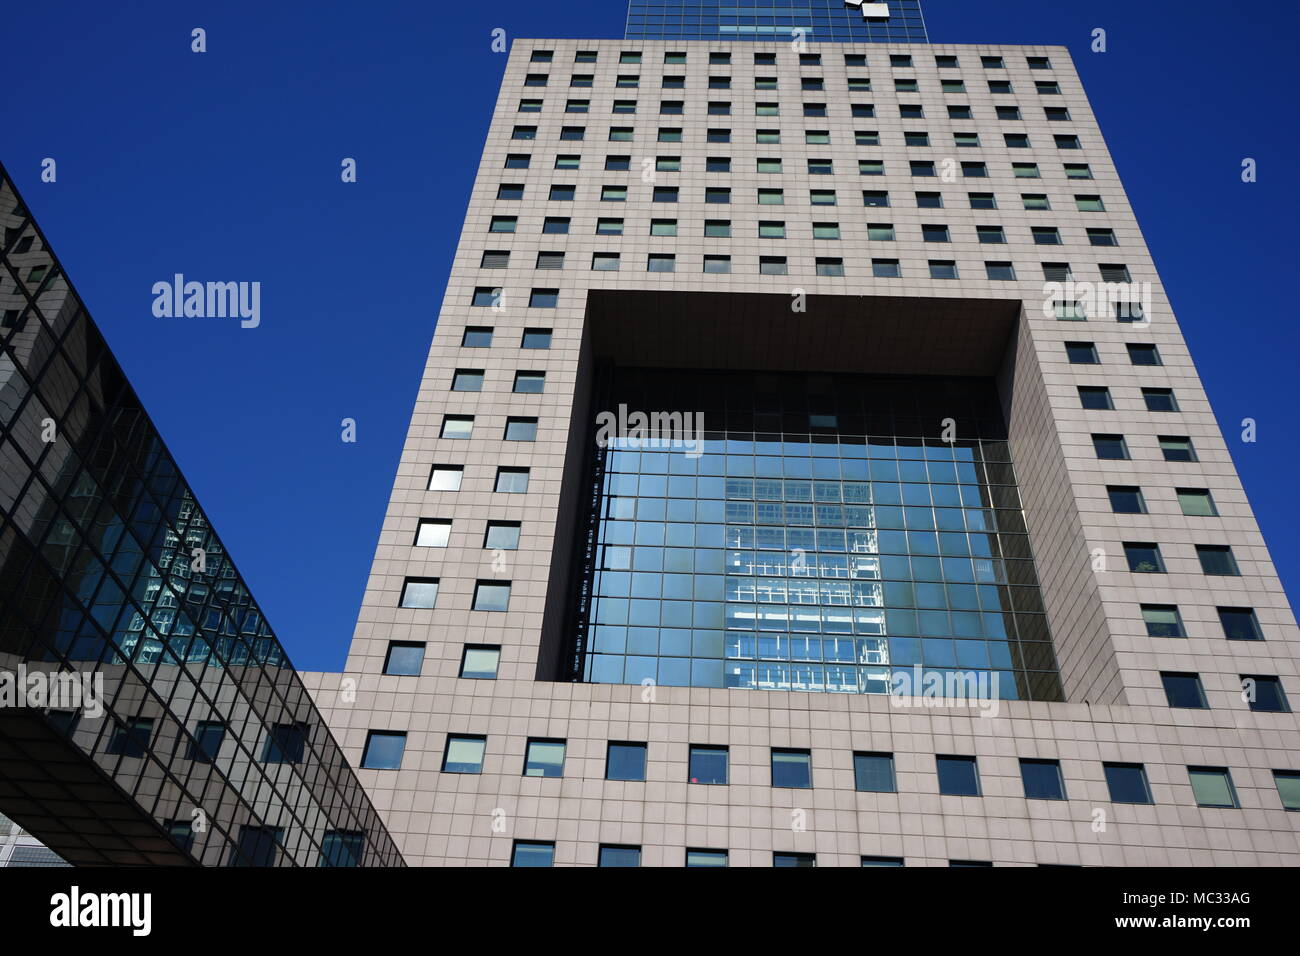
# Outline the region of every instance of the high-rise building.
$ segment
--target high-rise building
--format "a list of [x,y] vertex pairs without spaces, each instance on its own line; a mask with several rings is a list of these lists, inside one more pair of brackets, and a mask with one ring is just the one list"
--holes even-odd
[[[4,168],[0,167],[0,804],[3,837],[15,833],[7,864],[67,861],[78,865],[401,866],[403,860],[248,589]],[[46,847],[16,837],[15,821]]]
[[427,865],[1296,865],[1300,775],[1296,624],[1072,60],[1065,47],[925,44],[918,5],[889,2],[903,36],[882,36],[857,7],[815,2],[762,10],[633,1],[625,39],[516,40],[509,57],[353,641],[340,700],[340,675],[304,675],[408,862]]

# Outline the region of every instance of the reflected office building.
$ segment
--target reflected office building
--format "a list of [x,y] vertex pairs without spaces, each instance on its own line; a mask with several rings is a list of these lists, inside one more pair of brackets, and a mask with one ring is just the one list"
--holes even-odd
[[401,866],[402,858],[124,375],[7,176],[0,170],[0,552],[0,810],[63,859],[73,864],[249,866]]

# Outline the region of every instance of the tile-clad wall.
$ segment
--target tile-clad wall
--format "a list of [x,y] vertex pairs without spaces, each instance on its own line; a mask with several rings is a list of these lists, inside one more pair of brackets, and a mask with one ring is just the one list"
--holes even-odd
[[[1300,694],[1293,620],[1079,79],[1064,47],[814,45],[823,66],[802,68],[786,44],[651,43],[610,40],[518,40],[508,63],[346,669],[360,687],[354,701],[333,692],[338,676],[321,676],[317,695],[352,757],[360,757],[369,728],[410,731],[401,771],[361,771],[411,863],[505,863],[511,837],[556,838],[558,862],[593,863],[599,842],[643,844],[646,863],[679,864],[684,846],[731,848],[733,864],[770,864],[770,849],[815,847],[823,864],[856,862],[856,853],[908,856],[908,862],[1263,863],[1300,861],[1294,822],[1281,808],[1269,771],[1300,766],[1295,716],[1251,713],[1233,692],[1239,673],[1278,674],[1292,697]],[[1005,703],[1000,720],[901,710],[869,697],[658,688],[656,703],[642,704],[640,688],[536,682],[588,289],[792,293],[1022,298],[1025,309],[1008,399],[1017,469],[1070,704]],[[1152,283],[1151,323],[1122,324],[1104,316],[1077,323],[1043,317],[1043,262],[1070,262],[1077,280],[1098,281],[1100,263],[1125,263],[1135,281]],[[1060,756],[1071,800],[1058,804],[1020,798],[1014,757]],[[1149,808],[1108,804],[1099,760],[1145,762],[1157,803]],[[812,747],[816,789],[795,794],[766,787],[767,746]],[[1196,809],[1189,793],[1186,765],[1229,765],[1245,810]],[[734,784],[720,788],[686,787],[681,765],[689,742],[731,745]],[[938,797],[934,782],[934,753],[980,754],[985,798]],[[895,751],[900,795],[856,794],[849,776],[853,749]],[[643,785],[602,780],[607,740],[650,740],[651,780]],[[520,777],[526,737],[566,737],[570,750],[564,780]],[[459,776],[438,771],[448,731],[488,735],[485,773]],[[1159,686],[1159,670],[1200,672],[1212,710],[1171,711]],[[500,679],[480,682],[455,677],[464,643],[502,645]],[[1225,642],[1214,610],[1219,605],[1256,607],[1266,642]],[[497,570],[481,544],[486,520],[522,521],[521,547]],[[1188,639],[1147,638],[1138,603],[1179,603]],[[428,642],[422,677],[382,676],[389,640]],[[1192,545],[1232,543],[1244,576],[1219,580],[1201,574]],[[1142,576],[1124,569],[1122,541],[1160,541],[1170,573]],[[988,178],[913,178],[910,160],[985,162]],[[405,577],[438,577],[442,585],[433,611],[397,607]],[[476,580],[512,581],[508,613],[469,610]],[[1142,485],[1150,515],[1112,515],[1105,485]],[[1211,487],[1220,517],[1181,516],[1174,487]],[[420,518],[454,519],[448,549],[412,547]],[[1187,434],[1196,442],[1197,463],[1165,463],[1155,436]],[[1098,461],[1091,433],[1124,433],[1132,461]],[[459,492],[427,492],[430,468],[444,462],[466,468]],[[531,468],[527,495],[492,492],[501,465]],[[1174,387],[1180,412],[1146,412],[1139,388]],[[537,416],[537,442],[502,442],[507,416]],[[1082,410],[1078,385],[1109,385],[1115,410]],[[443,414],[475,415],[472,439],[439,439]],[[1101,365],[1068,365],[1063,342],[1094,341]],[[543,395],[511,393],[517,369],[547,371]],[[1130,366],[1127,342],[1157,343],[1163,367]],[[482,392],[450,392],[456,368],[486,370]],[[494,326],[491,349],[460,348],[465,326]],[[519,349],[524,328],[554,329],[551,350]],[[644,160],[680,155],[683,169],[643,179]],[[959,280],[929,279],[928,259],[956,260]],[[503,289],[504,309],[472,306],[477,287]],[[560,289],[558,308],[528,308],[530,289]],[[872,278],[873,257],[901,260],[902,278]],[[619,273],[590,271],[595,252],[620,252]],[[986,279],[987,260],[1014,262],[1016,281]],[[731,255],[730,275],[703,274],[703,255]],[[844,277],[815,276],[816,257],[842,257]],[[788,275],[759,275],[759,256],[786,256]],[[731,219],[732,238],[704,238],[704,219]],[[759,220],[785,220],[787,239],[758,239]],[[841,240],[811,240],[811,222],[839,222]],[[647,273],[650,253],[675,254],[675,273]],[[921,224],[947,224],[951,243],[923,243]],[[1035,245],[1031,226],[1057,226],[1063,245]],[[508,269],[480,269],[484,250],[510,250]],[[1118,247],[1092,247],[1086,228],[1113,228]],[[563,270],[534,270],[540,251],[566,253]],[[650,219],[678,219],[677,237],[649,236]],[[915,190],[943,192],[944,209],[916,208]],[[624,218],[623,237],[595,235],[598,218]],[[861,190],[889,190],[890,208],[864,208]],[[1006,244],[977,243],[979,225],[1002,225]],[[488,233],[493,215],[518,216],[514,235]],[[997,210],[969,209],[968,192],[994,192]],[[868,240],[868,223],[893,223],[894,242]],[[1051,211],[1023,210],[1021,193],[1047,194]],[[571,217],[568,235],[543,234],[546,216]],[[809,189],[835,189],[837,206],[810,206]],[[927,130],[933,147],[904,147],[903,131]],[[1105,212],[1077,211],[1075,195],[1102,196]],[[731,174],[705,173],[706,157],[731,156]],[[1089,163],[1094,179],[1066,179],[1063,163]],[[1038,162],[1041,179],[1013,177],[1012,162]],[[807,833],[791,831],[790,809],[811,809]],[[859,159],[883,159],[885,176],[859,176]],[[653,203],[653,186],[678,186],[678,203]],[[955,148],[953,132],[979,131],[980,148]],[[1003,132],[1027,132],[1032,149],[1007,149]],[[784,205],[759,205],[759,188],[783,188]],[[524,184],[523,200],[496,199],[500,183]],[[881,146],[855,146],[854,130],[879,130]],[[781,157],[782,175],[757,173],[758,157]],[[834,175],[808,175],[807,159],[832,159]],[[576,186],[574,201],[547,200],[551,184]],[[705,203],[709,186],[730,186],[730,204]],[[657,143],[658,127],[683,127],[682,143]],[[580,170],[554,170],[556,154],[580,154]],[[659,116],[660,100],[684,100],[684,116]],[[922,103],[926,118],[902,121],[898,104]],[[874,90],[849,93],[848,75],[870,75]],[[637,99],[636,115],[610,115],[613,100]],[[608,142],[610,126],[633,126],[633,142]],[[803,130],[830,130],[830,145],[806,145]],[[600,201],[605,186],[627,186],[627,202]],[[1015,103],[1024,119],[998,121],[994,106]],[[584,142],[560,141],[561,126],[586,126]],[[630,155],[629,171],[604,170],[608,154]],[[1093,833],[1092,807],[1103,807],[1114,825]],[[754,91],[753,76],[779,76],[778,91]],[[782,130],[780,145],[755,143],[758,128]],[[843,52],[866,53],[867,69],[845,69]],[[893,79],[915,76],[921,92],[895,93]],[[800,91],[800,76],[823,76],[826,91]],[[828,118],[804,118],[802,103],[827,103]],[[947,104],[970,104],[974,119],[948,119]],[[914,69],[890,68],[889,53],[912,53]],[[1047,121],[1044,106],[1068,106],[1070,122]],[[708,51],[731,49],[731,66],[709,66]],[[686,90],[661,90],[663,75],[686,75]],[[1058,150],[1056,134],[1079,136],[1083,150]],[[568,98],[591,100],[589,114],[564,113]],[[755,102],[779,102],[780,116],[754,116]],[[966,93],[941,93],[939,79],[960,77]],[[754,67],[755,51],[776,52],[778,67]],[[593,88],[569,89],[572,73],[593,73]],[[502,168],[513,153],[531,154],[529,169]],[[850,116],[850,103],[874,103],[875,118]],[[1010,79],[1014,94],[989,93],[988,79]],[[708,143],[708,128],[730,128],[731,143]],[[731,76],[731,91],[707,89],[709,75]],[[731,116],[707,115],[709,101],[731,101]],[[936,68],[933,55],[958,55],[958,70]],[[512,140],[515,125],[536,125],[536,139]],[[641,50],[640,66],[618,64],[620,50]],[[542,99],[542,113],[517,113],[521,99]],[[616,76],[636,73],[639,89],[615,89]],[[663,65],[665,51],[687,51],[686,65]],[[1052,70],[1030,70],[1027,56],[1049,56]],[[597,64],[573,64],[577,50],[598,51]],[[1039,94],[1034,83],[1056,79],[1062,94]],[[524,86],[527,73],[548,74],[546,88]],[[553,50],[551,63],[529,63],[535,49]],[[507,828],[492,830],[492,810],[504,810]],[[979,58],[997,54],[1006,68],[986,69]]]

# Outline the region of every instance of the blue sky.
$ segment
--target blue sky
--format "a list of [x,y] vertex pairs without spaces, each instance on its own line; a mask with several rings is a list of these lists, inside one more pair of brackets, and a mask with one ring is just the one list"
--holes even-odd
[[[623,2],[373,2],[71,3],[54,1],[6,10],[3,159],[297,666],[338,669],[346,653],[504,62],[488,48],[493,27],[512,36],[622,36]],[[1300,586],[1300,543],[1293,531],[1298,336],[1292,296],[1298,196],[1292,169],[1298,149],[1290,70],[1300,18],[1295,5],[1113,0],[1074,5],[1025,0],[925,0],[932,41],[1067,44],[1074,55],[1284,583],[1294,596]],[[262,282],[262,326],[242,331],[234,321],[155,319],[151,286],[179,272],[197,278]],[[358,183],[339,183],[341,158],[357,158]],[[1240,182],[1242,157],[1258,160],[1259,182]],[[190,30],[207,29],[208,53],[190,53]],[[58,183],[38,181],[43,157],[58,161]],[[344,416],[358,420],[358,443],[339,441]],[[1108,53],[1088,52],[1095,27],[1107,29]],[[1240,421],[1258,420],[1258,442],[1240,442]]]

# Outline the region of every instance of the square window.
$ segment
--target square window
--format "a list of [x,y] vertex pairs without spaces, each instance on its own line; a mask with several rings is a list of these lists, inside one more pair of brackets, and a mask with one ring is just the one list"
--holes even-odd
[[527,743],[523,772],[523,776],[548,777],[562,777],[563,773],[566,743],[562,740],[552,740],[530,739]]
[[1114,406],[1108,388],[1095,386],[1079,386],[1078,392],[1082,408],[1092,410],[1111,410]]
[[481,774],[486,745],[486,737],[475,735],[452,735],[448,734],[441,770],[446,773],[456,773]]
[[1175,462],[1191,462],[1197,460],[1193,446],[1190,438],[1183,436],[1158,436],[1158,442],[1165,460]]
[[719,173],[731,173],[731,161],[729,157],[708,157],[706,160],[706,172]]
[[491,269],[503,269],[509,267],[510,252],[507,250],[487,250],[482,253],[480,268]]
[[530,472],[528,468],[515,468],[499,467],[493,491],[505,493],[524,493],[528,492]]
[[458,677],[465,679],[474,679],[493,680],[497,678],[500,660],[500,647],[493,645],[464,645]]
[[515,840],[513,845],[511,863],[511,867],[553,867],[555,846],[554,842]]
[[1143,764],[1104,762],[1103,769],[1108,787],[1111,803],[1149,804],[1153,803]]
[[1016,277],[1013,264],[1009,262],[986,261],[985,265],[987,278],[991,280],[1013,281]]
[[976,758],[963,756],[937,756],[936,761],[940,793],[947,795],[970,796],[980,796]]
[[666,186],[657,186],[653,188],[652,201],[658,203],[676,203],[678,200],[678,195],[679,191],[678,187]]
[[406,742],[407,734],[403,732],[372,730],[368,733],[361,765],[365,769],[395,770],[400,769]]
[[591,267],[593,271],[618,271],[620,266],[620,255],[617,253],[594,253]]
[[[187,747],[186,759],[193,760],[203,763],[212,763],[218,756],[224,739],[226,727],[221,721],[209,720],[197,722],[192,739]],[[185,826],[189,829],[189,820]],[[422,649],[424,645],[417,645]]]
[[1188,767],[1189,777],[1195,798],[1198,806],[1214,808],[1239,808],[1240,806],[1228,769],[1220,767]]
[[1218,607],[1216,610],[1226,639],[1231,640],[1257,641],[1264,639],[1254,609],[1247,607]]
[[552,330],[548,329],[533,328],[524,330],[521,341],[521,349],[550,349],[552,340]]
[[703,272],[709,274],[726,274],[731,272],[731,256],[709,255],[703,256]]
[[1099,358],[1094,342],[1067,342],[1063,344],[1070,364],[1099,364]]
[[942,194],[937,192],[916,192],[915,196],[918,208],[943,208]]
[[[106,748],[107,753],[132,758],[145,758],[148,753],[154,725],[153,718],[134,717],[123,720],[114,719],[113,731]],[[293,728],[297,725],[276,725],[273,729],[285,726]],[[290,762],[276,759],[266,762]],[[268,753],[271,738],[268,736]],[[265,752],[262,759],[267,760]]]
[[859,752],[854,754],[855,789],[859,791],[890,793],[897,791],[895,776],[893,755],[889,753],[881,753]]
[[624,220],[621,218],[598,218],[595,232],[598,235],[609,235],[616,236],[623,235],[624,231]]
[[[604,202],[625,202],[627,198],[627,187],[619,185],[604,185],[601,190],[600,200]],[[571,192],[569,198],[572,198]]]
[[783,749],[773,748],[771,752],[771,786],[783,788],[811,788],[811,756],[808,750]]
[[946,243],[950,241],[949,229],[946,225],[938,224],[923,224],[921,228],[922,232],[923,241],[927,242]]
[[782,189],[759,189],[757,197],[758,203],[771,205],[780,204],[784,204],[784,197]]
[[812,224],[813,232],[813,237],[817,239],[836,240],[840,239],[840,228],[838,223],[830,222],[815,222]]
[[707,130],[706,137],[706,141],[710,143],[731,143],[731,133],[730,129],[712,128]]
[[1112,511],[1117,514],[1143,514],[1147,513],[1145,502],[1140,488],[1136,486],[1107,486],[1107,492]]
[[264,763],[287,763],[294,764],[301,763],[305,755],[307,733],[311,727],[304,723],[276,723],[271,727],[264,744],[262,759]]
[[454,374],[451,389],[453,391],[463,391],[476,392],[481,391],[485,374],[483,369],[457,369]]
[[1285,810],[1300,811],[1300,772],[1279,770],[1273,770],[1274,781],[1283,807]]
[[474,416],[446,415],[443,420],[440,434],[441,438],[457,440],[470,438],[472,435]]
[[605,779],[609,780],[637,782],[645,780],[647,753],[647,744],[641,743],[609,742],[607,750],[607,757]]
[[1123,543],[1128,568],[1132,573],[1165,573],[1165,569],[1158,545],[1154,543]]
[[1130,458],[1125,439],[1122,435],[1104,434],[1093,434],[1092,439],[1097,458],[1105,460],[1126,460]]
[[873,277],[884,278],[897,278],[901,277],[901,271],[899,260],[895,259],[872,259],[872,273]]
[[931,279],[954,279],[958,278],[956,262],[951,260],[930,260],[928,263],[929,272]]
[[1038,245],[1060,245],[1062,243],[1059,231],[1056,227],[1031,227],[1031,233],[1034,243]]
[[1147,636],[1154,637],[1182,638],[1187,636],[1177,606],[1173,605],[1149,604],[1142,604],[1141,611]]
[[1142,393],[1147,410],[1155,412],[1173,412],[1178,411],[1176,400],[1172,389],[1164,388],[1143,388]]
[[[909,161],[909,166],[910,172],[913,177],[932,177],[936,176],[936,169],[933,161],[925,160],[923,161]],[[876,174],[883,174],[883,166],[879,166],[880,172]],[[869,173],[862,173],[865,175]]]
[[1160,676],[1169,707],[1192,709],[1206,709],[1207,705],[1199,676],[1195,673],[1179,672],[1162,672]]
[[1215,516],[1219,515],[1211,494],[1208,489],[1176,488],[1176,494],[1182,513],[1186,516]]
[[530,165],[531,156],[528,154],[508,154],[503,168],[522,169],[527,169]]
[[604,167],[606,171],[628,171],[630,168],[630,156],[618,154],[612,154],[606,156]]
[[1249,705],[1250,710],[1256,712],[1273,712],[1288,713],[1290,709],[1279,678],[1275,676],[1242,675],[1243,698]]
[[1092,179],[1093,175],[1088,164],[1065,164],[1064,167],[1067,179]]
[[691,784],[717,785],[726,785],[728,781],[728,748],[691,745],[689,749],[688,779]]
[[787,261],[785,257],[772,257],[760,257],[760,274],[769,275],[786,275],[788,271]]
[[408,609],[431,609],[435,607],[438,590],[439,578],[406,578],[400,600],[400,607]]
[[894,225],[887,223],[868,223],[868,239],[874,241],[893,241],[895,237]]
[[447,548],[452,521],[448,519],[423,519],[418,523],[414,546],[422,547]]
[[634,136],[634,131],[632,127],[611,127],[608,136],[608,141],[613,142],[629,142],[633,140]]
[[519,546],[521,522],[499,521],[488,521],[486,528],[483,549],[488,550],[517,550]]
[[1017,178],[1041,178],[1037,164],[1033,163],[1012,163],[1013,175]]
[[1126,347],[1131,363],[1136,366],[1158,366],[1163,365],[1157,347],[1153,344],[1128,344]]
[[511,585],[507,583],[484,581],[478,581],[475,587],[472,609],[477,611],[504,612],[508,610]]
[[538,420],[533,417],[508,417],[502,439],[506,441],[521,441],[530,442],[536,440]]
[[676,219],[656,219],[651,221],[650,234],[653,236],[676,236],[678,232],[678,224]]
[[517,393],[536,394],[544,392],[545,372],[539,371],[516,371],[512,392]]
[[1050,200],[1046,194],[1022,194],[1023,209],[1041,211],[1050,209]]
[[709,204],[730,204],[731,192],[730,188],[722,187],[708,187],[705,191],[705,202]]
[[1059,761],[1050,759],[1021,759],[1019,762],[1026,799],[1066,800],[1066,794]]
[[758,233],[760,238],[785,238],[785,223],[780,221],[760,221],[758,224]]
[[543,231],[544,234],[567,234],[569,231],[570,220],[566,217],[548,217],[544,220]]
[[647,271],[660,273],[675,272],[676,257],[672,254],[650,254],[647,259]]
[[598,867],[613,867],[632,868],[640,866],[641,848],[637,846],[601,845],[599,848]]
[[531,290],[530,294],[529,305],[530,308],[556,308],[558,303],[559,289],[537,288]]
[[855,131],[855,145],[876,146],[881,145],[878,131],[864,131]]
[[1203,572],[1208,575],[1219,576],[1240,576],[1240,571],[1230,546],[1196,545],[1196,552]]
[[462,347],[491,347],[493,327],[475,327],[471,326],[464,330],[461,343]]
[[495,307],[500,301],[503,290],[498,287],[476,287],[474,290],[471,305],[475,307]]
[[707,867],[712,868],[724,868],[728,866],[728,854],[726,850],[689,849],[686,852],[686,859],[685,866],[689,868]]
[[864,206],[881,208],[890,206],[889,196],[887,191],[879,190],[864,190],[862,194]]
[[1003,227],[999,226],[976,226],[976,232],[978,241],[982,244],[1005,244],[1006,240]]
[[724,238],[731,236],[731,225],[730,221],[724,220],[705,220],[704,233],[705,237]]
[[521,184],[499,184],[498,189],[497,200],[516,200],[523,199],[525,187]]
[[1090,195],[1075,195],[1076,207],[1078,211],[1104,211],[1104,205],[1100,196]]
[[463,466],[443,465],[436,465],[432,468],[427,490],[434,491],[459,491],[463,475]]
[[511,234],[516,232],[517,226],[517,217],[511,216],[493,216],[490,221],[489,231],[493,233],[502,233]]
[[845,275],[844,271],[843,260],[839,258],[822,258],[820,257],[815,259],[815,267],[816,275],[830,277]]

